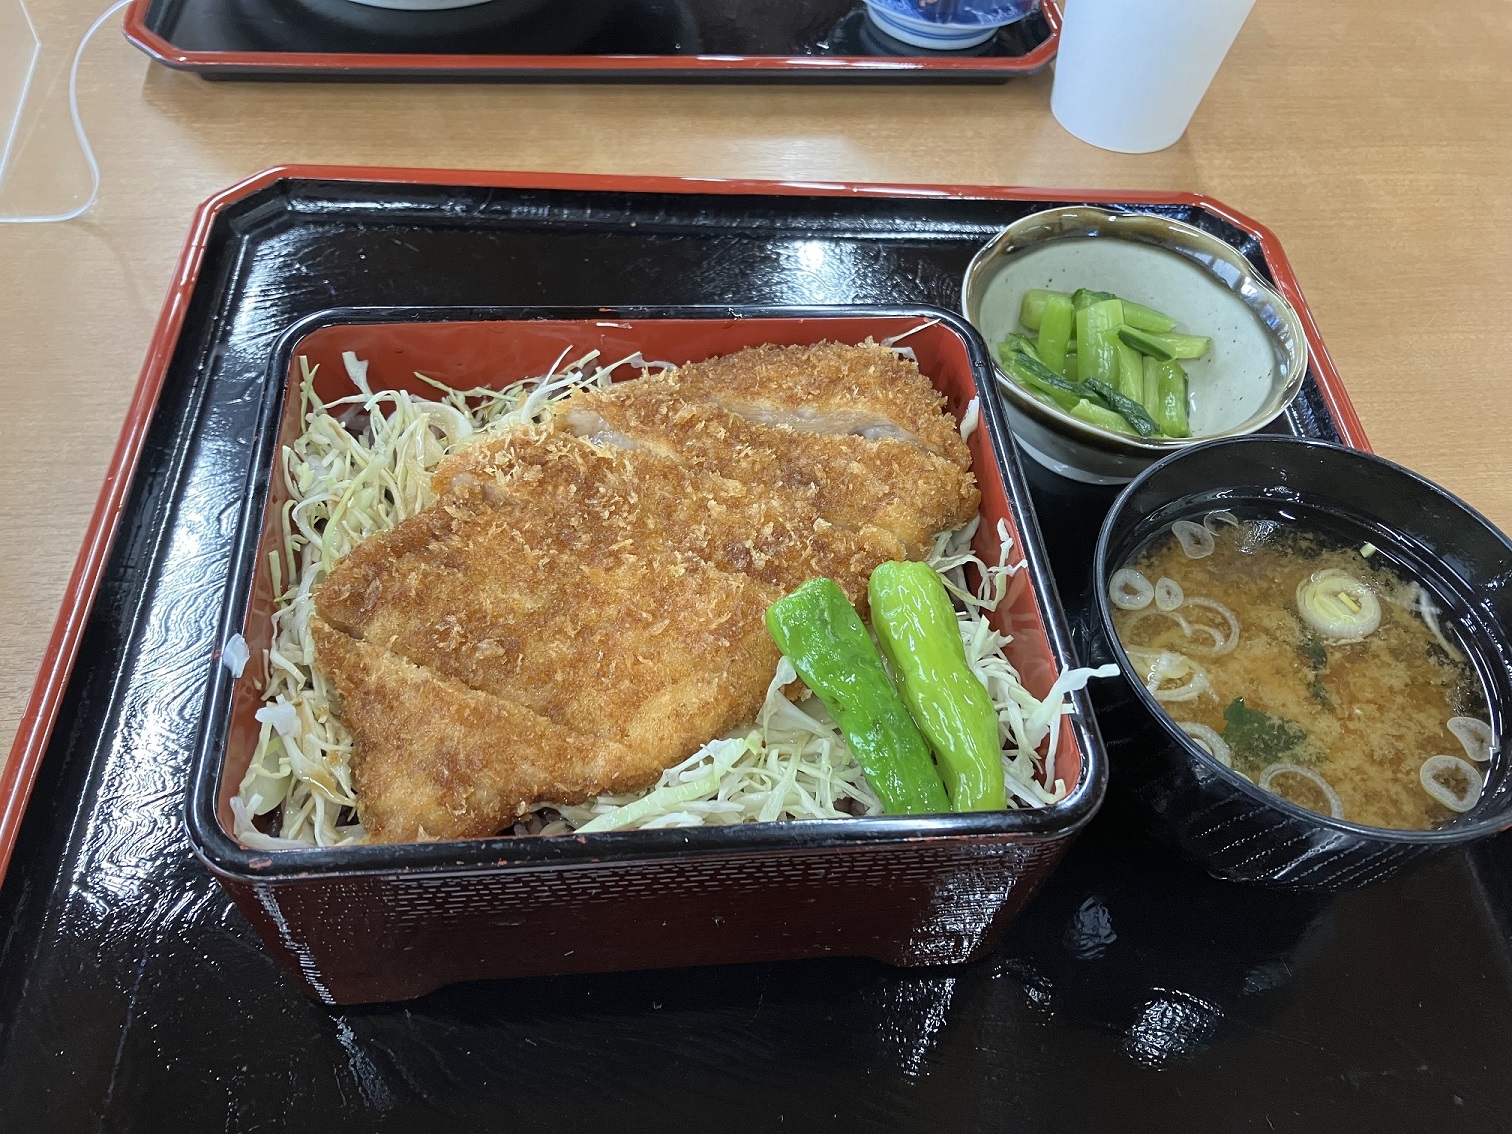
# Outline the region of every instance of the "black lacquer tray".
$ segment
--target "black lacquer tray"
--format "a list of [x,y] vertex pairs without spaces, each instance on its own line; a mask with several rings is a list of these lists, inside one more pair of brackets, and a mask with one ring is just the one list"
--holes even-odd
[[[370,175],[304,170],[265,175],[212,203],[196,236],[205,251],[177,290],[153,356],[167,361],[129,489],[107,559],[0,896],[0,1131],[412,1131],[552,1128],[942,1131],[1502,1131],[1512,1126],[1512,966],[1508,962],[1512,853],[1506,838],[1356,893],[1330,897],[1245,889],[1210,880],[1151,845],[1115,793],[992,956],[964,968],[896,970],[871,961],[822,961],[471,984],[397,1006],[334,1012],[304,998],[188,849],[180,808],[267,355],[280,332],[301,315],[338,304],[955,303],[966,261],[998,228],[1029,211],[1078,198],[993,189],[948,193],[495,175]],[[1068,485],[1024,462],[1065,600],[1074,613],[1094,528],[1111,491]],[[1181,216],[1235,243],[1301,302],[1279,249],[1266,231],[1199,197],[1098,197]],[[1279,428],[1304,435],[1363,440],[1314,331],[1314,378]]]
[[911,82],[1000,82],[1044,69],[1055,55],[1061,22],[1056,0],[1048,0],[977,47],[955,52],[913,47],[889,36],[870,20],[862,0],[492,0],[446,11],[403,11],[350,0],[135,0],[125,17],[126,38],[162,64],[216,78],[568,81]]

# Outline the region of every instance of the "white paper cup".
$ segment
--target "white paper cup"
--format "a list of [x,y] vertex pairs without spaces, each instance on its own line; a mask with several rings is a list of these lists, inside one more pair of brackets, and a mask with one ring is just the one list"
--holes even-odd
[[1052,113],[1069,133],[1099,148],[1128,153],[1152,152],[1171,146],[1182,136],[1255,0],[1066,0],[1051,100]]

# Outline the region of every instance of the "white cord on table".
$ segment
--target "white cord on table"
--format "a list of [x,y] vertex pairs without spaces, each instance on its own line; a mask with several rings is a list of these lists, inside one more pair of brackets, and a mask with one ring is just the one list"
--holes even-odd
[[[76,50],[69,73],[69,104],[74,130],[90,173],[91,189],[85,201],[70,211],[50,215],[10,216],[0,215],[0,223],[55,223],[76,219],[88,211],[96,202],[101,184],[101,176],[99,166],[84,129],[79,111],[77,82],[80,65],[85,48],[98,29],[114,15],[129,4],[132,0],[119,0],[98,17],[85,33]],[[23,105],[37,58],[39,47],[34,52],[31,66],[22,96]],[[17,130],[22,107],[17,108]],[[23,7],[23,11],[30,25],[30,18]]]

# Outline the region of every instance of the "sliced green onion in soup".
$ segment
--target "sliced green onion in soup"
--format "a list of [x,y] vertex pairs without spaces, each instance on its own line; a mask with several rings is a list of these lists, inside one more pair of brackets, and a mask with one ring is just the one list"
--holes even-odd
[[1465,716],[1456,716],[1447,721],[1447,728],[1461,743],[1468,758],[1473,761],[1484,763],[1491,759],[1493,750],[1493,734],[1490,724],[1477,718]]
[[1166,612],[1173,611],[1179,608],[1185,600],[1184,592],[1180,584],[1171,578],[1163,576],[1154,585],[1154,599],[1156,607],[1161,611]]
[[1172,532],[1187,557],[1193,559],[1203,558],[1212,554],[1215,548],[1214,535],[1204,525],[1185,520],[1178,520],[1172,524]]
[[1227,509],[1222,509],[1207,514],[1203,517],[1202,524],[1210,534],[1216,536],[1219,532],[1221,524],[1238,528],[1242,525],[1236,515]]
[[[1473,765],[1460,757],[1445,755],[1435,755],[1425,760],[1420,770],[1420,781],[1425,791],[1434,799],[1456,813],[1468,812],[1479,800],[1484,787],[1483,777]],[[1465,786],[1461,789],[1445,781],[1451,775],[1463,779]]]
[[1315,572],[1298,586],[1296,596],[1298,612],[1304,621],[1332,644],[1343,644],[1361,641],[1379,627],[1381,618],[1380,604],[1373,590],[1365,583],[1342,569],[1330,568]]
[[1203,667],[1184,655],[1173,651],[1126,648],[1126,653],[1134,664],[1142,682],[1155,698],[1163,702],[1174,703],[1194,701],[1212,688],[1210,678]]
[[1177,726],[1200,748],[1222,765],[1228,768],[1233,769],[1231,749],[1218,732],[1205,724],[1187,721],[1176,721]]
[[1142,573],[1132,568],[1124,568],[1114,572],[1110,580],[1109,587],[1109,599],[1118,609],[1134,611],[1146,608],[1154,596],[1154,587]]
[[1287,798],[1273,786],[1277,778],[1283,776],[1296,776],[1306,780],[1318,788],[1325,798],[1328,805],[1330,816],[1337,819],[1344,819],[1342,801],[1335,790],[1322,775],[1315,770],[1292,763],[1278,762],[1270,765],[1263,770],[1257,782],[1258,786],[1283,798]]

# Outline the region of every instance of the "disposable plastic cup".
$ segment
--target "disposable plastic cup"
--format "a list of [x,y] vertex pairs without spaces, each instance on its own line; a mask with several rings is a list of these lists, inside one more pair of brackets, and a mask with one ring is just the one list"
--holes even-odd
[[1067,0],[1051,98],[1052,113],[1072,135],[1100,148],[1127,153],[1153,152],[1171,146],[1182,136],[1253,5],[1252,0]]

